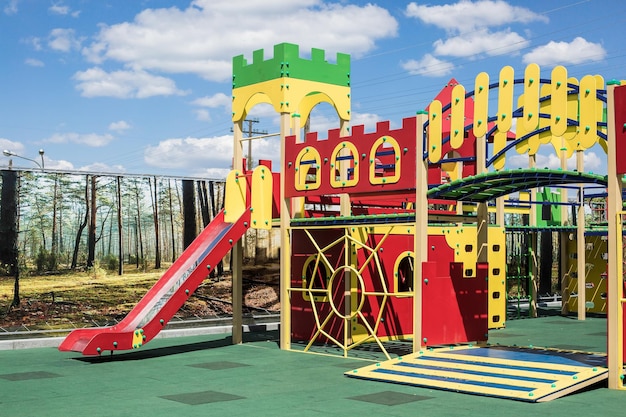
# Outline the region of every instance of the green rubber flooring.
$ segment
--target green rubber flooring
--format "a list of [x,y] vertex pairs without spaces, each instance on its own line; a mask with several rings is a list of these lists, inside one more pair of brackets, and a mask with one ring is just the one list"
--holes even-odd
[[[60,352],[53,348],[0,351],[0,417],[74,416],[109,417],[147,415],[152,416],[349,416],[506,416],[540,415],[545,416],[620,415],[626,406],[626,391],[609,390],[601,384],[551,402],[537,404],[380,382],[346,378],[343,373],[360,365],[367,366],[377,353],[368,350],[359,360],[360,352],[351,352],[350,358],[293,351],[282,351],[278,348],[276,332],[245,334],[246,342],[240,345],[230,345],[229,335],[213,335],[154,340],[138,351],[91,359],[69,352]],[[606,321],[597,317],[582,321],[560,317],[508,321],[507,328],[490,332],[491,344],[544,347],[568,346],[583,350],[605,352]]]

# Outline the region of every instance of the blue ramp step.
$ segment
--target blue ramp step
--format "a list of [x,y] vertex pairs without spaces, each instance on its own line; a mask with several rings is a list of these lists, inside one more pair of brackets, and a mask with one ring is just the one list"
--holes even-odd
[[428,350],[346,372],[345,375],[350,377],[476,394],[530,402],[540,402],[549,401],[582,389],[607,378],[606,357],[602,355],[547,350],[498,347],[481,347],[457,346]]

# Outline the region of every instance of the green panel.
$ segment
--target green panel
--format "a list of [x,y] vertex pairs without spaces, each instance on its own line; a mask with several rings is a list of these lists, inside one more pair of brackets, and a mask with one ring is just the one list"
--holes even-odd
[[558,203],[549,205],[543,204],[536,204],[537,216],[537,227],[557,226],[561,225],[561,205],[559,205],[560,201],[560,190],[554,190],[548,187],[544,187],[542,191],[536,194],[537,201],[541,203]]
[[253,52],[253,61],[250,65],[242,54],[233,58],[233,89],[280,78],[285,77],[318,82],[342,86],[350,86],[350,54],[337,53],[335,64],[325,61],[325,50],[313,48],[311,52],[311,59],[300,58],[298,45],[286,43],[274,45],[274,53],[272,58],[264,60],[264,50],[262,49]]

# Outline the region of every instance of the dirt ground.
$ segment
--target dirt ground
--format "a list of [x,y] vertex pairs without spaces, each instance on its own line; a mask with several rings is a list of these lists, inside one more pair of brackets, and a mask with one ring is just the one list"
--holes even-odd
[[[110,275],[102,277],[81,280],[77,277],[71,285],[63,285],[52,277],[48,278],[50,285],[38,291],[21,290],[21,302],[19,307],[8,309],[12,296],[12,291],[8,290],[11,279],[6,278],[0,294],[0,333],[30,330],[70,329],[79,327],[112,325],[123,318],[158,279],[162,272],[157,272],[142,277],[130,274],[122,277]],[[280,310],[279,293],[279,264],[267,264],[265,265],[246,265],[243,272],[244,314],[259,314],[275,313]],[[201,319],[227,316],[232,313],[231,294],[231,274],[227,272],[219,277],[207,278],[178,312],[174,319]],[[28,283],[28,277],[24,277],[20,280],[25,288]]]

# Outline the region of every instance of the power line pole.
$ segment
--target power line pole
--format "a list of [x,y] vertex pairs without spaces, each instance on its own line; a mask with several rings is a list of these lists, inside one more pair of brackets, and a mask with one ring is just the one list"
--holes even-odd
[[[245,119],[244,122],[247,122],[247,126],[248,126],[247,130],[243,132],[249,139],[255,135],[259,135],[266,134],[269,132],[253,129],[253,124],[260,122],[258,118],[253,119]],[[248,171],[252,168],[253,159],[252,161],[252,140],[248,140],[247,166]]]

